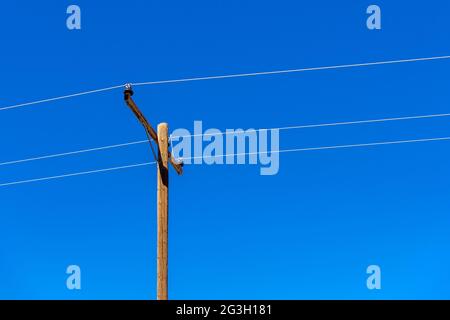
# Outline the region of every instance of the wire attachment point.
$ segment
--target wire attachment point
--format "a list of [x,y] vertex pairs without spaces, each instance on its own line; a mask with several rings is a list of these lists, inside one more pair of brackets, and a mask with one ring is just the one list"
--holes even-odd
[[132,84],[131,83],[127,83],[126,85],[125,83],[124,99],[127,100],[132,96],[133,96],[134,92],[132,88]]

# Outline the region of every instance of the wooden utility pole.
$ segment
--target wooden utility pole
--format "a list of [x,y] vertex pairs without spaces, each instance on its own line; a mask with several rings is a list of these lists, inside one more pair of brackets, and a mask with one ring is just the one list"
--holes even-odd
[[157,300],[168,300],[168,185],[169,181],[168,176],[168,125],[165,123],[158,124],[157,133],[159,145],[159,156],[157,178],[157,229],[158,246],[157,249]]
[[169,175],[168,164],[170,163],[180,176],[183,172],[182,168],[184,164],[176,162],[169,151],[168,123],[163,123],[159,124],[156,132],[139,109],[131,97],[134,93],[132,89],[131,85],[126,85],[124,93],[125,102],[145,129],[150,143],[152,139],[156,144],[158,148],[156,157],[157,165],[157,287],[157,300],[168,300],[168,197]]

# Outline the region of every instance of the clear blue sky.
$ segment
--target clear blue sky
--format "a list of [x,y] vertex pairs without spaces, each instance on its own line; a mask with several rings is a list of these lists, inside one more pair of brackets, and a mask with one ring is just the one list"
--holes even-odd
[[[257,166],[187,166],[183,177],[172,175],[170,201],[170,297],[174,299],[361,299],[450,298],[450,151],[450,141],[419,144],[281,154],[279,175],[261,177]],[[0,65],[0,107],[129,82],[133,82],[446,55],[450,54],[448,14],[450,3],[444,0],[416,1],[136,1],[75,1],[6,1],[0,5],[0,31],[2,42]],[[155,299],[156,211],[155,167],[142,168],[10,187],[0,188],[0,299]],[[257,128],[450,112],[449,60],[408,64],[155,86],[136,89],[136,100],[152,123],[168,121],[171,128],[192,128],[194,120],[203,120],[205,128]],[[121,90],[0,112],[0,162],[144,139],[145,133],[124,105]],[[281,149],[450,136],[449,119],[425,120],[281,132]],[[0,183],[144,162],[152,159],[147,145],[126,148],[5,167],[0,167]],[[382,291],[373,292],[366,289],[366,267],[373,264],[382,266]],[[74,3],[82,8],[82,31],[68,31],[65,23],[67,6]],[[82,268],[82,291],[67,291],[65,268],[72,263]],[[366,27],[366,7],[377,3],[382,9],[382,31],[369,31]]]

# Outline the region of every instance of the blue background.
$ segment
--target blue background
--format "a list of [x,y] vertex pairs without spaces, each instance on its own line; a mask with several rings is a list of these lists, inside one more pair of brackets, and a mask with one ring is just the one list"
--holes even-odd
[[[430,143],[282,154],[278,176],[259,176],[259,166],[188,166],[181,178],[172,173],[170,203],[170,299],[450,299],[449,141]],[[76,1],[82,11],[82,31],[69,31],[66,27],[66,9],[70,1],[3,1],[0,7],[1,58],[0,63],[0,107],[129,82],[147,81],[446,55],[450,54],[448,14],[450,7],[449,1],[234,1]],[[156,167],[144,167],[122,171],[0,188],[0,299],[155,299],[156,238]],[[136,100],[152,123],[168,121],[171,128],[192,128],[194,120],[203,120],[205,128],[259,128],[450,112],[449,61],[417,62],[417,63],[153,86],[136,88]],[[0,112],[0,162],[144,139],[145,134],[123,102],[121,90]],[[281,131],[280,149],[450,136],[448,118],[339,127]],[[143,145],[0,168],[0,183],[151,161],[148,145]],[[382,31],[369,31],[366,27],[366,7],[376,2],[382,9]],[[72,263],[82,268],[82,291],[67,291],[65,269]],[[368,291],[366,268],[373,263],[382,268],[382,291]]]

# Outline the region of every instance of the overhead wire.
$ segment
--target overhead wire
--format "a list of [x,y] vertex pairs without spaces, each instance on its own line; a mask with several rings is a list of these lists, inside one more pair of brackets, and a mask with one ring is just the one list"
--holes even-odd
[[[143,86],[169,84],[224,79],[250,77],[269,75],[275,75],[295,73],[341,69],[356,68],[373,66],[409,63],[450,59],[450,55],[444,55],[442,56],[437,56],[405,59],[360,63],[336,65],[290,69],[281,70],[246,73],[238,73],[234,74],[210,76],[186,78],[167,80],[163,80],[143,82],[136,82],[130,84],[134,86]],[[110,91],[122,88],[126,85],[124,84],[123,84],[97,89],[50,98],[12,105],[0,107],[0,111],[4,111],[9,110],[45,103],[82,96]]]
[[[261,129],[253,130],[257,132],[265,130],[294,130],[325,127],[342,126],[388,122],[425,119],[449,117],[450,113],[441,113],[437,114],[433,114],[397,117],[375,119],[351,121],[325,123],[290,126]],[[61,153],[39,156],[34,157],[8,161],[4,162],[0,162],[0,167],[10,165],[48,159],[74,155],[117,148],[125,147],[133,145],[148,143],[150,139],[148,140],[138,140],[125,143],[108,145],[104,146]],[[169,139],[172,151],[173,139],[186,138],[202,136],[208,136],[236,134],[245,134],[245,131],[238,131],[233,130],[229,131],[222,131],[218,133],[212,133],[185,135],[170,135]],[[152,145],[152,153],[156,162],[158,157]]]
[[[168,84],[199,81],[248,77],[305,72],[312,71],[352,68],[381,65],[395,64],[450,59],[450,55],[429,57],[361,63],[294,69],[280,70],[260,72],[235,74],[166,80],[131,83],[135,86],[142,86]],[[389,118],[366,120],[303,125],[268,129],[259,129],[255,131],[279,129],[277,130],[287,130],[358,124],[405,120],[444,117],[450,116],[449,113],[438,114]],[[449,140],[450,137],[436,138],[392,141],[360,144],[345,145],[273,151],[279,153],[348,148],[410,143]],[[1,166],[72,155],[115,148],[122,147],[149,142],[145,140],[81,150],[42,156],[0,163]],[[4,111],[19,108],[92,94],[115,90],[123,87],[125,85],[117,85],[108,87],[71,94],[13,105],[0,108],[0,111]],[[146,163],[88,171],[49,177],[0,184],[1,187],[19,184],[58,179],[69,177],[124,169],[142,166],[157,163],[155,162],[148,162]],[[198,134],[183,136],[170,136],[170,142],[175,138],[200,136]],[[200,134],[203,136],[237,133],[233,132],[218,133],[212,134]],[[151,146],[153,154],[156,160],[156,155],[153,146]]]
[[[282,150],[273,150],[269,152],[264,152],[265,153],[288,153],[312,151],[353,148],[370,147],[388,145],[394,145],[440,141],[450,141],[450,136],[448,137],[427,138],[419,139],[405,140],[387,141],[367,143],[352,144],[328,146],[303,148],[288,149]],[[39,178],[14,181],[0,184],[0,187],[4,187],[52,180],[78,176],[88,175],[127,169],[146,166],[158,163],[156,162],[147,162],[143,163],[122,166],[102,169],[72,173],[54,176],[50,176]],[[262,154],[263,152],[247,152],[245,153],[238,153],[218,155],[202,157],[203,158],[224,157],[248,155]],[[185,160],[189,159],[193,160],[200,157],[188,157],[183,159]]]

